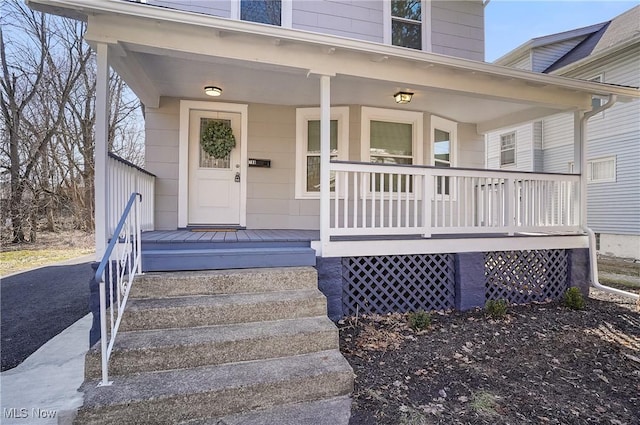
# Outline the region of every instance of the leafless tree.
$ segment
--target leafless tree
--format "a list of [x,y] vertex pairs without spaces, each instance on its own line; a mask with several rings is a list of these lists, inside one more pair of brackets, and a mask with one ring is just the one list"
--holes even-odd
[[[0,153],[3,181],[9,180],[9,202],[8,213],[11,224],[11,242],[23,242],[27,240],[26,228],[30,228],[28,240],[35,241],[38,219],[46,217],[47,229],[55,230],[56,217],[65,205],[73,213],[75,227],[89,231],[93,230],[93,211],[94,141],[96,72],[95,55],[82,39],[86,23],[46,15],[30,10],[22,2],[6,1],[2,3],[0,23],[0,56],[2,72],[0,76],[2,121],[0,128],[2,143]],[[110,112],[108,133],[110,149],[136,163],[141,163],[140,105],[116,73],[110,77]]]

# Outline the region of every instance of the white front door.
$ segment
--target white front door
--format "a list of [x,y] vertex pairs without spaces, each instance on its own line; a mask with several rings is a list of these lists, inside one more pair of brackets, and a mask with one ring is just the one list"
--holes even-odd
[[[189,114],[188,193],[188,225],[240,225],[241,186],[240,179],[244,177],[240,175],[242,162],[241,135],[241,114],[237,113],[196,110],[192,109]],[[216,159],[205,152],[201,147],[200,143],[201,133],[210,121],[224,121],[231,126],[236,142],[236,146],[226,158]]]

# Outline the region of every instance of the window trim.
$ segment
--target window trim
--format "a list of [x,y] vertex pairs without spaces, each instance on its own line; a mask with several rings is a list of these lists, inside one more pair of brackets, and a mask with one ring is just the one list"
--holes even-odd
[[[512,131],[500,134],[500,168],[508,168],[513,167],[517,165],[517,131]],[[513,162],[503,164],[502,159],[502,153],[506,150],[503,147],[503,137],[510,136],[513,135]]]
[[[292,28],[292,4],[293,0],[281,0],[281,23],[280,27],[285,28]],[[241,16],[241,6],[240,4],[242,0],[231,0],[230,9],[230,18],[236,20],[241,21],[240,14]],[[245,22],[252,22],[250,21],[242,21]],[[267,23],[262,25],[268,25]]]
[[[611,183],[617,181],[617,159],[615,155],[595,158],[587,161],[587,168],[586,173],[587,183]],[[594,163],[609,162],[607,161],[612,161],[613,173],[613,177],[610,178],[594,180],[592,176],[592,168]]]
[[[588,78],[587,77],[587,81],[600,83],[604,83],[604,72],[599,72],[601,73],[594,74]],[[601,112],[593,116],[591,119],[603,119],[604,117],[604,111]],[[593,99],[596,98],[598,99],[600,104],[599,106],[602,106],[603,102],[603,98],[602,98],[598,96],[592,96],[592,109],[593,107]]]
[[413,152],[412,159],[412,165],[423,165],[422,143],[423,139],[423,113],[412,111],[388,109],[362,106],[361,109],[361,161],[369,163],[371,158],[370,151],[370,122],[375,121],[392,122],[412,125],[412,148]]
[[[321,119],[321,112],[319,107],[314,107],[310,108],[296,108],[296,150],[295,173],[295,199],[320,199],[320,192],[308,192],[306,189],[306,175],[308,139],[307,124],[308,121]],[[342,106],[340,107],[331,107],[330,116],[330,120],[336,120],[338,123],[338,134],[337,147],[339,160],[348,160],[349,134],[349,106]]]
[[[431,24],[431,0],[421,0],[421,9],[422,13],[421,30],[422,39],[421,41],[422,47],[421,51],[432,52],[431,27],[430,22]],[[400,46],[394,46],[392,43],[392,24],[391,1],[383,1],[383,44],[401,48],[407,48]]]
[[432,115],[430,121],[431,125],[430,156],[429,164],[435,167],[435,132],[436,128],[446,131],[452,136],[450,151],[450,167],[452,168],[457,166],[458,156],[457,152],[458,144],[457,131],[458,123],[447,119]]

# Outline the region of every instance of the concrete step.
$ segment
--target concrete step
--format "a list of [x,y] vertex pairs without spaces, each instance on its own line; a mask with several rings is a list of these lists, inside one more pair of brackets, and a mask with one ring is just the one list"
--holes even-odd
[[113,378],[113,385],[105,387],[96,387],[97,381],[88,381],[83,385],[85,393],[84,405],[79,412],[75,421],[79,424],[111,424],[115,423],[156,424],[174,424],[188,420],[224,417],[238,413],[270,408],[275,405],[304,402],[349,395],[353,388],[353,370],[337,349],[290,357],[185,369],[146,373]]
[[[110,359],[109,371],[112,376],[154,371],[196,367],[234,362],[291,356],[339,348],[338,333],[334,324],[325,316],[306,318],[179,329],[170,329],[124,332],[118,333]],[[99,379],[101,370],[100,344],[96,344],[89,351],[85,359],[85,378],[90,379]]]
[[181,425],[272,425],[348,425],[351,412],[351,399],[347,397],[337,397],[316,401],[276,406],[272,408],[218,418],[183,422]]
[[281,268],[269,268],[201,271],[175,272],[164,272],[150,273],[137,277],[131,289],[130,298],[159,298],[198,295],[210,295],[240,293],[253,293],[317,288],[317,270],[312,267],[283,267]]
[[269,248],[206,249],[157,249],[153,250],[143,249],[142,254],[143,271],[174,271],[207,270],[283,267],[304,266],[316,266],[316,251],[309,247],[271,247]]
[[144,330],[174,328],[181,328],[239,323],[291,319],[326,315],[326,299],[318,289],[310,290],[284,291],[251,294],[229,294],[210,296],[198,296],[152,299],[135,299],[129,300],[120,327],[120,331]]

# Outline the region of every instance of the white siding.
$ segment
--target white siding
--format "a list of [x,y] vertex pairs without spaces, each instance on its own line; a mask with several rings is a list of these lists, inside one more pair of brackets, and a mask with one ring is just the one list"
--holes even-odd
[[147,3],[153,5],[188,11],[192,12],[208,14],[219,17],[230,18],[230,10],[231,4],[230,0],[148,0]]
[[[640,166],[640,101],[618,103],[603,113],[590,119],[587,128],[587,159],[616,156],[616,182],[592,183],[588,185],[588,223],[596,232],[618,234],[640,234]],[[567,172],[568,162],[573,160],[573,114],[562,114],[545,118],[543,127],[544,167],[545,172]],[[620,53],[613,59],[609,58],[566,75],[576,78],[589,79],[598,74],[604,74],[604,82],[623,85],[640,86],[640,63],[637,58],[640,53],[640,48],[636,48]]]
[[348,2],[332,0],[311,0],[307,1],[293,1],[293,28],[303,30],[352,38],[383,43],[383,3],[379,1],[360,1]]
[[[532,148],[534,131],[533,133],[534,124],[531,123],[516,127],[507,128],[494,132],[488,134],[487,153],[487,169],[498,169],[527,171],[533,171],[533,163]],[[505,166],[501,167],[500,163],[501,135],[510,133],[515,131],[516,137],[516,161],[515,165]]]
[[544,161],[542,147],[542,138],[543,124],[541,120],[532,124],[533,128],[533,132],[532,155],[533,155],[532,162],[532,171],[537,172],[543,172],[544,168]]
[[560,42],[547,45],[533,49],[533,54],[532,52],[533,60],[531,69],[535,72],[542,72],[571,50],[587,37],[583,36]]
[[524,70],[531,70],[532,68],[531,60],[531,56],[529,52],[528,52],[510,62],[504,64],[504,66]]
[[484,7],[481,1],[431,1],[432,52],[480,61],[484,61]]

